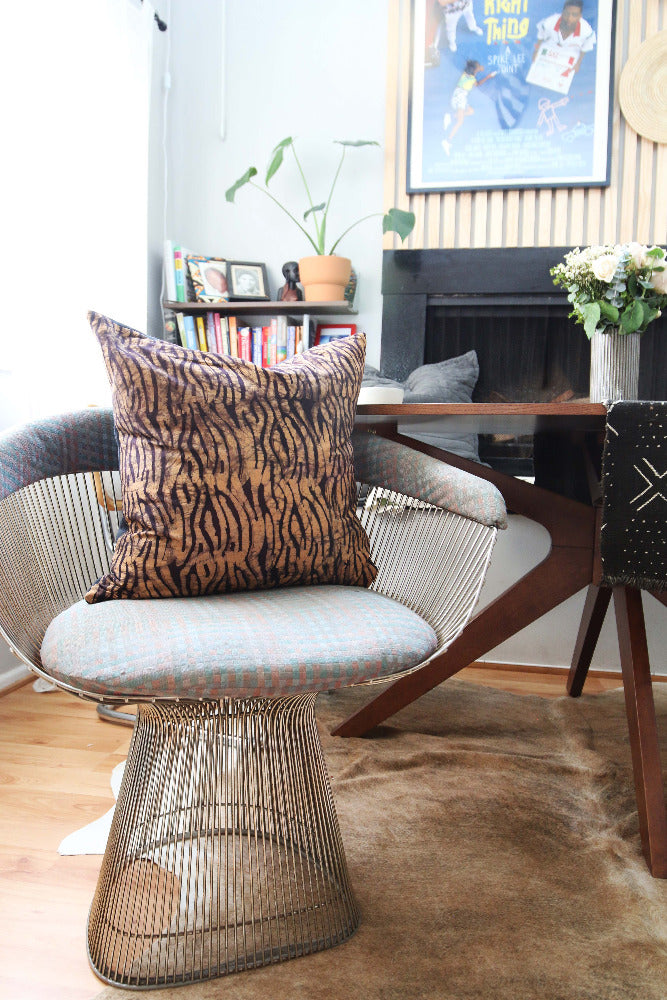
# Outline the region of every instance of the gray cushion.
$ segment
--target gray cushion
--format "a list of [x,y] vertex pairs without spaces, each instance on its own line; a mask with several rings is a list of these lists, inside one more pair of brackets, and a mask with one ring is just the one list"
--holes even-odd
[[[379,370],[366,365],[362,385],[393,385],[404,389],[404,403],[470,403],[480,373],[476,351],[472,350],[465,354],[436,363],[424,365],[411,372],[403,383],[384,377]],[[398,424],[398,430],[407,436],[479,463],[478,439],[476,434],[456,434],[449,432],[442,420],[435,419],[420,424],[418,434],[410,424]]]

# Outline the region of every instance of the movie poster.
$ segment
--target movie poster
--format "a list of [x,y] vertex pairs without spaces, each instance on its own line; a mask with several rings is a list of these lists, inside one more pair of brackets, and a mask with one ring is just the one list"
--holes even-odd
[[411,83],[409,117],[408,192],[530,187],[601,186],[609,184],[610,88],[612,73],[613,0],[479,0],[413,0]]

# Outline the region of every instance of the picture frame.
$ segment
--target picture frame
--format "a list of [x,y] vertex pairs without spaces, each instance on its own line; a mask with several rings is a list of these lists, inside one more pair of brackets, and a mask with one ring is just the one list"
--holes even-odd
[[460,4],[444,5],[428,0],[413,0],[408,118],[407,192],[414,193],[530,188],[603,187],[610,183],[615,0],[586,0],[581,11],[572,3],[569,18],[578,14],[578,26],[561,25],[565,0],[524,0],[509,4],[473,0],[464,11]]
[[238,261],[227,261],[227,282],[230,301],[255,300],[270,300],[268,281],[265,263]]
[[186,254],[186,261],[189,275],[196,301],[213,303],[227,301],[229,297],[227,279],[227,261],[222,258],[190,254]]
[[314,346],[324,344],[343,337],[356,335],[356,324],[318,324],[315,331]]

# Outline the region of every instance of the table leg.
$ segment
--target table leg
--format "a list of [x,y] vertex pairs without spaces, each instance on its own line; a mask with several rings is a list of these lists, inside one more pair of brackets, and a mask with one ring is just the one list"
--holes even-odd
[[590,570],[582,563],[580,550],[559,549],[553,549],[546,559],[480,612],[471,620],[458,638],[442,653],[414,672],[402,676],[334,730],[333,735],[347,737],[361,736],[404,707],[561,603],[584,587],[590,581]]
[[449,648],[417,670],[398,679],[334,730],[334,735],[349,737],[361,736],[416,699],[575,594],[592,581],[595,544],[595,512],[592,508],[485,467],[400,435],[393,429],[384,425],[376,429],[378,433],[493,482],[504,496],[508,509],[541,523],[551,534],[552,548],[544,560],[475,616]]
[[611,598],[611,589],[591,584],[588,589],[572,661],[566,685],[567,693],[573,697],[578,697],[582,691]]
[[627,715],[642,849],[653,877],[667,878],[667,823],[657,728],[641,595],[640,591],[630,587],[618,586],[613,589]]

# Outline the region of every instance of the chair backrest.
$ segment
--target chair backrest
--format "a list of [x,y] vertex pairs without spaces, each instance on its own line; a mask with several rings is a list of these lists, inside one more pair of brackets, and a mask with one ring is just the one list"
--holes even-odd
[[40,668],[39,650],[45,630],[55,616],[83,597],[93,581],[108,570],[121,507],[118,477],[118,458],[111,410],[94,408],[35,421],[0,435],[0,631],[15,653],[31,667]]
[[624,585],[655,591],[667,589],[667,449],[665,438],[667,423],[667,401],[620,401],[611,405],[608,411],[602,469],[603,508],[600,541],[603,581],[607,586]]
[[[35,422],[0,436],[0,633],[22,660],[41,672],[40,646],[47,627],[55,616],[83,598],[93,582],[108,571],[121,512],[117,449],[111,410],[91,409]],[[476,605],[499,526],[503,526],[506,511],[496,487],[398,444],[367,434],[355,435],[355,468],[358,480],[367,486],[357,511],[371,542],[371,556],[379,571],[372,588],[407,606],[432,624],[442,649],[461,632]]]

